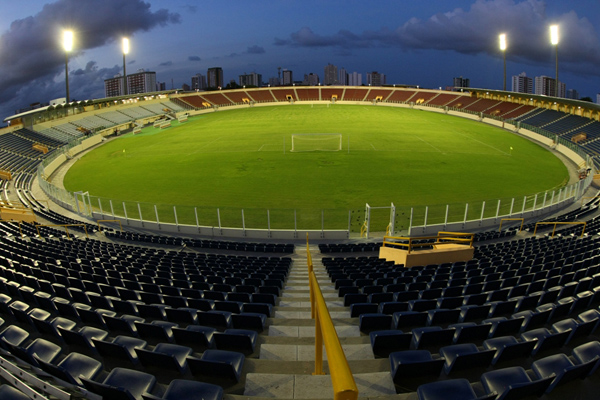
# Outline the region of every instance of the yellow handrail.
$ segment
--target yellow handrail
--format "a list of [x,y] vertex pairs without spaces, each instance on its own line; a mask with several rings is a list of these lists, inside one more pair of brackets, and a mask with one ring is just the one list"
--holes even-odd
[[524,224],[524,218],[502,218],[500,221],[499,231],[501,231],[503,221],[521,221],[521,225],[519,231],[520,232],[521,232]]
[[40,232],[39,227],[64,227],[66,231],[67,236],[70,240],[70,237],[68,227],[81,226],[84,230],[87,238],[89,238],[86,225],[84,224],[36,224],[36,229],[39,236],[41,236]]
[[536,223],[535,228],[533,234],[535,236],[537,231],[538,225],[554,225],[551,238],[552,237],[554,237],[557,225],[583,225],[583,227],[580,238],[584,236],[586,226],[586,222],[540,222]]
[[[384,236],[382,247],[399,247],[406,248],[409,253],[417,248],[426,247],[437,244],[455,244],[468,245],[469,247],[473,247],[474,238],[474,234],[470,233],[461,233],[440,231],[437,236],[428,236],[412,238],[410,237],[400,237]],[[414,243],[414,241],[428,240],[431,239],[435,239],[435,242],[418,243]],[[407,243],[396,242],[399,240],[405,241]]]
[[102,229],[101,228],[100,222],[118,222],[120,227],[121,232],[123,231],[122,224],[120,220],[114,219],[116,220],[97,220],[98,225],[98,229],[101,233]]
[[313,269],[312,258],[310,253],[307,233],[307,261],[309,272],[309,280],[311,303],[311,313],[315,319],[315,371],[312,375],[324,375],[323,368],[323,344],[327,354],[334,395],[334,400],[358,400],[358,390],[332,321]]

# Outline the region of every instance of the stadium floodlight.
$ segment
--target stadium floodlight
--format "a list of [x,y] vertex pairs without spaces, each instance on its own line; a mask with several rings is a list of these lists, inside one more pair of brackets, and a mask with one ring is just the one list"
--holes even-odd
[[506,34],[500,34],[499,37],[499,43],[500,49],[503,53],[504,68],[503,79],[503,91],[506,91],[506,51],[507,47]]
[[559,33],[559,29],[558,25],[551,25],[550,28],[550,34],[551,44],[555,46],[556,62],[555,61],[556,69],[555,94],[556,97],[560,96],[559,95],[559,85],[558,62],[558,53]]
[[127,95],[127,84],[126,65],[126,56],[129,52],[130,51],[129,40],[128,38],[124,38],[122,39],[123,55],[123,95]]
[[68,104],[70,101],[69,89],[68,66],[68,54],[73,48],[74,36],[72,31],[68,30],[63,32],[63,47],[65,51],[65,70],[66,92],[66,103]]

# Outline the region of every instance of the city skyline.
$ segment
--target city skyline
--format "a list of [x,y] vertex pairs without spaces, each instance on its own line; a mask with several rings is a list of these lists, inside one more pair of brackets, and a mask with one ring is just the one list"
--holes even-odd
[[555,48],[550,44],[549,25],[557,23],[561,29],[558,50],[560,81],[584,96],[595,98],[600,89],[600,4],[595,0],[565,2],[557,0],[470,0],[410,2],[383,0],[375,8],[353,0],[322,3],[313,0],[272,2],[258,0],[249,8],[245,2],[234,0],[225,3],[207,2],[201,7],[194,2],[182,0],[104,0],[100,9],[90,0],[31,0],[21,4],[5,4],[0,19],[0,113],[5,117],[33,102],[45,102],[65,95],[65,54],[59,43],[60,32],[67,24],[75,33],[74,49],[69,56],[69,73],[71,98],[80,100],[104,97],[104,80],[123,72],[121,40],[124,35],[130,38],[131,47],[127,59],[127,71],[142,69],[156,72],[158,81],[165,82],[168,89],[191,83],[191,77],[199,73],[205,75],[210,67],[222,67],[224,84],[248,72],[261,73],[264,82],[278,75],[278,68],[293,71],[295,82],[311,72],[323,78],[323,67],[329,64],[365,75],[376,70],[386,75],[386,84],[403,84],[435,89],[451,85],[454,77],[462,76],[470,78],[471,87],[502,90],[502,54],[498,47],[498,34],[507,34],[507,73],[510,77],[526,70],[528,76],[554,76]]

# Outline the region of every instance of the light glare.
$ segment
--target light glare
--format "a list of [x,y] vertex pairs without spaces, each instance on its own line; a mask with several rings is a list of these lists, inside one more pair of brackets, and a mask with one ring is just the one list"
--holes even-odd
[[63,32],[63,46],[65,51],[70,52],[73,48],[73,32],[68,30]]
[[501,51],[505,51],[507,47],[506,36],[506,34],[500,34],[499,37],[499,41],[500,49]]
[[130,49],[129,44],[129,39],[127,38],[123,38],[122,42],[123,46],[123,54],[128,54]]
[[558,26],[559,25],[551,25],[550,28],[551,44],[553,45],[557,45],[559,41]]

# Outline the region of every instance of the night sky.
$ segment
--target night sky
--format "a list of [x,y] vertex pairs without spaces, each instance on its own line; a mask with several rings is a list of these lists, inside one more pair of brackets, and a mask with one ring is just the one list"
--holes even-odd
[[323,79],[323,67],[329,63],[362,73],[365,82],[367,72],[376,71],[386,74],[388,84],[406,84],[435,89],[452,85],[452,77],[469,77],[472,87],[502,89],[503,58],[498,46],[498,35],[506,32],[508,39],[507,62],[508,90],[511,76],[524,72],[529,76],[555,76],[555,48],[550,44],[549,25],[560,25],[560,41],[558,49],[560,79],[567,87],[595,100],[600,90],[600,0],[526,0],[372,0],[368,1],[258,0],[245,1],[153,0],[27,0],[22,2],[2,0],[0,5],[0,115],[3,119],[29,104],[65,96],[65,54],[62,48],[62,29],[69,28],[75,32],[75,46],[69,61],[71,99],[81,100],[104,97],[104,80],[122,72],[121,37],[130,37],[131,52],[127,57],[127,73],[143,69],[157,72],[157,81],[167,82],[167,89],[191,83],[191,76],[199,72],[205,75],[208,67],[222,67],[226,83],[244,73],[259,72],[265,81],[277,75],[277,66],[293,70],[294,80],[301,80],[305,73],[316,73]]

